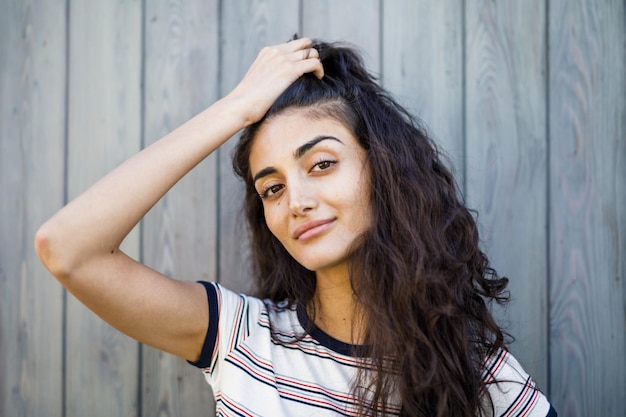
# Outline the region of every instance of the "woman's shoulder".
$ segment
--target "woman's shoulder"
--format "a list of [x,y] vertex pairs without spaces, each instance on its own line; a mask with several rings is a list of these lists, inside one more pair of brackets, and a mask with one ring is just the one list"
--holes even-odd
[[[277,313],[294,310],[293,305],[286,300],[277,302],[269,299],[264,299],[251,295],[234,291],[226,287],[219,283],[211,282],[200,282],[206,287],[208,292],[215,292],[216,300],[220,305],[224,303],[229,304],[239,304],[252,305],[258,308]],[[210,293],[208,298],[211,298]]]
[[205,288],[207,292],[207,296],[209,303],[214,302],[220,307],[225,304],[226,305],[255,304],[256,305],[263,306],[264,302],[258,298],[231,290],[219,283],[215,282],[199,281]]
[[483,367],[483,380],[488,383],[498,380],[501,375],[506,374],[508,379],[512,378],[516,380],[524,380],[527,375],[518,361],[508,350],[501,348],[490,353],[485,359]]
[[504,349],[498,349],[485,359],[482,376],[491,400],[492,405],[496,415],[510,415],[546,416],[555,417],[556,413],[548,400],[531,377],[524,369],[517,359],[508,351]]
[[233,291],[225,287],[221,283],[201,282],[206,287],[209,305],[214,304],[221,321],[227,317],[234,319],[244,316],[251,322],[260,320],[261,322],[271,321],[276,324],[286,321],[290,323],[297,317],[295,305],[287,300],[278,302],[268,299],[263,299],[250,295]]

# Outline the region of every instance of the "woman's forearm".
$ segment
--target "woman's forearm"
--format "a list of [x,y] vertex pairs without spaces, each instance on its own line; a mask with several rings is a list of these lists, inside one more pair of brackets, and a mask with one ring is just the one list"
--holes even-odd
[[188,172],[246,124],[246,119],[241,110],[237,108],[237,100],[227,99],[218,102],[161,139],[124,162],[63,208],[44,224],[37,233],[36,246],[41,259],[54,275],[60,278],[71,274],[84,260],[116,251],[125,237],[159,199]]
[[260,120],[279,95],[294,81],[304,73],[312,72],[321,79],[323,70],[316,51],[311,48],[311,39],[300,39],[289,43],[263,49],[242,80],[230,94],[174,131],[148,147],[119,166],[62,209],[40,228],[36,237],[36,249],[43,263],[59,279],[70,276],[87,261],[102,260],[102,256],[116,252],[123,239],[159,199],[189,171],[243,127]]

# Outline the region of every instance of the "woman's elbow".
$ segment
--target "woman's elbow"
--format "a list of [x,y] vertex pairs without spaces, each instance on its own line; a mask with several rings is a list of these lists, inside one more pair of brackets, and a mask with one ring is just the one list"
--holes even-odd
[[41,262],[57,279],[62,280],[69,277],[71,271],[70,264],[67,259],[62,256],[62,252],[54,236],[48,223],[44,223],[37,231],[35,235],[35,250]]

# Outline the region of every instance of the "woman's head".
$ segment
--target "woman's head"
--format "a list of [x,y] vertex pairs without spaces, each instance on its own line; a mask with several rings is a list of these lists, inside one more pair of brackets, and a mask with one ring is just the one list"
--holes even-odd
[[[415,172],[420,168],[415,166],[416,159],[429,163],[434,154],[431,142],[417,127],[411,116],[392,99],[376,82],[366,69],[360,56],[353,48],[337,44],[315,43],[326,74],[321,80],[307,73],[291,85],[276,101],[262,120],[245,130],[236,151],[234,158],[235,171],[246,181],[246,211],[253,239],[253,257],[259,280],[261,294],[272,298],[307,299],[314,287],[314,277],[309,268],[304,268],[288,256],[283,243],[268,228],[262,201],[259,197],[258,183],[252,180],[256,173],[251,171],[250,158],[258,137],[266,130],[268,125],[278,124],[289,115],[300,114],[315,122],[330,121],[341,125],[352,134],[362,149],[368,171],[364,179],[367,188],[365,193],[370,201],[366,211],[374,213],[373,223],[379,225],[385,222],[387,229],[391,229],[390,221],[397,222],[415,221],[405,218],[392,219],[389,205],[408,204],[400,179]],[[307,296],[301,293],[303,279],[307,282]],[[297,289],[285,281],[297,280]]]
[[[312,296],[315,286],[314,264],[306,262],[306,267],[291,257],[284,245],[269,228],[265,218],[265,212],[258,188],[264,185],[252,179],[258,172],[252,172],[250,157],[259,136],[273,126],[282,124],[282,120],[291,116],[299,115],[306,119],[306,125],[325,123],[330,123],[345,129],[356,142],[363,152],[366,145],[356,133],[362,123],[358,113],[352,104],[355,102],[356,84],[373,83],[372,78],[366,73],[359,56],[349,48],[318,43],[313,46],[318,49],[322,63],[325,68],[325,76],[321,80],[311,74],[306,74],[291,85],[276,101],[262,120],[246,129],[241,138],[235,153],[233,162],[235,171],[245,181],[246,187],[245,207],[252,237],[253,266],[256,270],[257,282],[261,296],[274,299],[307,300]],[[364,161],[368,157],[362,152]]]

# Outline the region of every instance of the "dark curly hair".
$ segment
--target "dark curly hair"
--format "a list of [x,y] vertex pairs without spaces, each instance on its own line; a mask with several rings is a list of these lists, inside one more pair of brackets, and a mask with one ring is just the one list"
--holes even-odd
[[[250,227],[253,265],[260,296],[277,301],[287,300],[302,307],[309,306],[315,291],[315,273],[306,269],[293,259],[269,230],[265,222],[262,203],[253,185],[249,168],[250,149],[259,128],[266,120],[288,109],[304,108],[314,117],[332,117],[352,129],[365,151],[370,174],[371,228],[354,244],[350,263],[350,280],[366,324],[364,343],[367,348],[367,363],[359,372],[353,386],[353,393],[360,401],[360,414],[365,415],[384,414],[392,397],[401,399],[403,416],[473,416],[484,413],[487,393],[482,377],[484,358],[505,346],[504,335],[487,308],[488,301],[507,302],[507,278],[497,276],[480,248],[476,222],[460,196],[457,185],[435,144],[427,135],[419,122],[392,98],[366,69],[359,54],[351,46],[315,42],[326,74],[321,81],[309,73],[302,76],[279,97],[262,120],[244,130],[234,154],[233,163],[236,172],[246,183],[245,210]],[[373,379],[367,369],[376,369]]]

